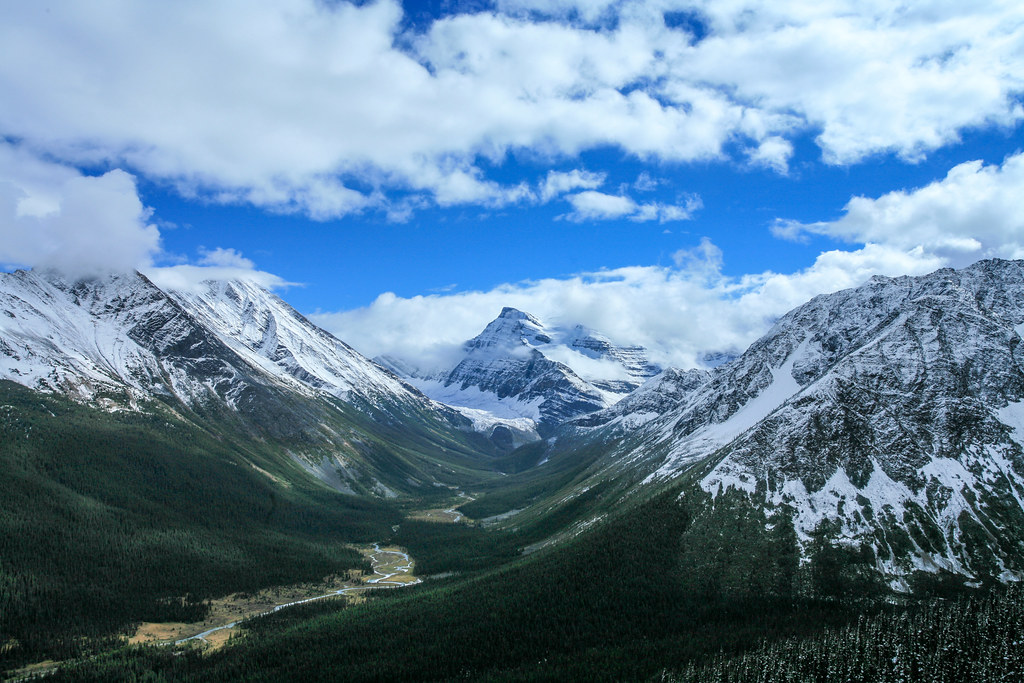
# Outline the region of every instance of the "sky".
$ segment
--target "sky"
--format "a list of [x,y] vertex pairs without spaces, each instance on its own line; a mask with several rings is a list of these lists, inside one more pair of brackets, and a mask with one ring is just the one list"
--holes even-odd
[[250,277],[272,288],[301,312],[369,356],[388,354],[423,364],[440,364],[508,304],[554,324],[586,324],[622,344],[643,344],[664,365],[700,366],[709,353],[742,351],[785,312],[819,294],[861,284],[874,275],[916,275],[992,257],[1024,258],[1024,6],[1019,2],[795,0],[449,0],[426,2],[315,0],[213,0],[148,3],[123,0],[0,2],[0,268],[55,269],[78,278],[138,268],[164,287],[188,287],[206,278]]

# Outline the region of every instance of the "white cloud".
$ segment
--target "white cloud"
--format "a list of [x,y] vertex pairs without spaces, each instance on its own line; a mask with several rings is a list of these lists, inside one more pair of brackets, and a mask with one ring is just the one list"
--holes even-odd
[[114,170],[100,176],[87,176],[65,166],[44,161],[25,151],[7,144],[0,144],[0,263],[5,267],[34,267],[59,270],[73,277],[93,275],[111,271],[127,271],[149,264],[160,249],[160,236],[157,227],[147,224],[149,213],[137,195],[134,177],[122,171]]
[[166,290],[199,293],[203,291],[202,283],[211,280],[225,281],[238,280],[246,280],[254,282],[268,289],[281,289],[296,285],[274,274],[255,269],[249,260],[237,255],[240,261],[236,263],[197,265],[182,264],[173,266],[145,268],[141,271],[159,288]]
[[648,192],[656,190],[658,186],[664,182],[663,180],[654,178],[646,171],[640,173],[633,185],[634,189],[641,192]]
[[218,247],[211,250],[200,248],[200,254],[199,265],[204,266],[227,267],[231,268],[252,269],[256,268],[254,262],[249,259],[244,257],[240,252],[232,248],[226,248]]
[[676,205],[657,203],[638,203],[631,198],[623,195],[615,195],[589,190],[567,196],[566,200],[574,207],[571,213],[562,216],[568,220],[576,222],[625,218],[638,222],[657,220],[661,222],[688,220],[702,205],[700,198],[694,195],[685,198],[682,204]]
[[[139,5],[131,0],[59,1],[13,4],[6,8],[0,34],[6,57],[0,64],[0,136],[22,141],[64,162],[120,165],[213,200],[249,203],[275,211],[299,211],[320,220],[377,208],[399,217],[411,210],[401,196],[410,191],[444,206],[469,203],[498,206],[531,200],[531,189],[516,180],[506,187],[487,174],[511,154],[526,150],[535,159],[573,159],[586,150],[613,147],[642,160],[690,161],[726,158],[728,149],[745,150],[750,162],[786,172],[794,136],[816,130],[825,159],[850,164],[870,154],[892,151],[912,160],[955,140],[964,128],[1017,125],[1024,117],[1019,97],[1024,88],[1024,7],[1009,2],[923,2],[910,5],[840,0],[810,4],[793,0],[636,0],[540,3],[529,0],[503,0],[497,10],[450,16],[432,23],[420,34],[401,34],[402,8],[395,0],[356,5],[312,0],[186,2]],[[666,27],[664,11],[687,11],[706,25],[700,41],[685,29]]]
[[490,290],[403,298],[391,293],[381,294],[371,305],[356,310],[312,315],[311,319],[369,356],[387,354],[437,368],[453,363],[462,342],[474,336],[507,305],[528,311],[549,324],[585,324],[621,344],[644,344],[659,363],[684,367],[698,366],[704,354],[717,351],[742,351],[767,330],[775,319],[815,295],[861,284],[874,275],[924,274],[944,265],[944,260],[916,250],[904,251],[871,243],[856,251],[832,251],[821,254],[810,268],[788,274],[767,272],[736,278],[721,275],[722,252],[705,237],[696,248],[677,254],[678,268],[632,267],[583,274],[563,279],[547,279],[500,285]]
[[700,197],[696,195],[690,195],[683,198],[681,204],[645,203],[639,205],[636,213],[628,219],[639,222],[653,220],[657,220],[662,223],[672,221],[680,221],[692,219],[694,213],[702,207],[703,203]]
[[566,198],[573,207],[573,212],[566,217],[572,221],[602,220],[620,218],[637,212],[638,206],[630,197],[612,195],[590,190],[571,195]]
[[[726,255],[708,238],[674,254],[675,267],[635,267],[581,274],[574,277],[506,284],[484,292],[470,292],[405,299],[387,293],[367,307],[353,311],[315,316],[318,322],[370,355],[387,353],[415,361],[425,352],[437,362],[453,358],[460,343],[474,335],[506,305],[516,306],[550,322],[581,323],[602,332],[621,344],[647,345],[656,361],[684,367],[698,366],[704,354],[717,351],[741,351],[767,330],[775,319],[816,295],[860,285],[875,275],[921,275],[945,266],[962,266],[984,257],[1024,258],[1024,214],[1020,210],[1020,199],[1024,194],[1024,153],[1018,153],[993,166],[971,161],[952,168],[945,178],[921,188],[890,193],[875,199],[860,197],[849,200],[845,215],[836,221],[807,224],[780,221],[775,227],[779,236],[798,237],[806,233],[822,234],[855,243],[854,249],[821,252],[810,267],[791,273],[761,272],[732,278],[721,273]],[[594,192],[592,212],[627,214],[636,207],[630,200]]]
[[692,248],[680,250],[673,254],[673,259],[677,266],[685,272],[716,278],[720,277],[721,269],[723,265],[723,252],[707,237],[702,237],[698,246]]
[[950,170],[945,178],[918,189],[894,191],[877,198],[855,197],[846,204],[843,217],[835,221],[805,224],[792,221],[778,221],[774,227],[775,234],[781,237],[797,238],[806,233],[821,234],[856,243],[877,243],[901,250],[919,249],[954,266],[962,266],[986,257],[1024,258],[1024,213],[1021,209],[1021,199],[1024,195],[1024,152],[1009,156],[1001,165],[984,165],[979,161],[963,163]]
[[585,170],[575,169],[569,172],[549,171],[540,188],[539,195],[541,200],[546,202],[558,196],[577,189],[583,189],[594,190],[605,183],[606,174],[600,173],[593,173]]
[[769,168],[784,176],[788,171],[789,161],[793,154],[793,145],[787,140],[778,136],[770,136],[762,140],[759,145],[747,153],[752,164]]
[[725,2],[698,2],[710,26],[711,37],[681,55],[680,64],[689,78],[705,78],[711,82],[733,84],[738,100],[756,103],[756,109],[767,112],[792,112],[808,125],[822,129],[817,141],[832,163],[853,163],[871,153],[893,151],[911,160],[957,139],[965,127],[988,125],[1016,125],[1024,115],[1018,98],[1024,85],[1023,54],[1019,48],[1024,29],[1024,10],[1019,3],[991,2],[953,3],[940,0],[900,5],[882,1],[836,0],[814,4],[757,0]]
[[232,248],[200,248],[197,265],[181,264],[170,267],[156,267],[154,262],[184,260],[162,252],[160,231],[149,222],[150,210],[144,207],[137,193],[134,177],[119,169],[98,176],[87,176],[72,168],[44,160],[24,148],[0,143],[0,268],[54,269],[72,277],[85,277],[141,269],[158,284],[178,289],[190,288],[207,279],[251,279],[272,289],[290,285],[276,275],[257,270],[254,262]]

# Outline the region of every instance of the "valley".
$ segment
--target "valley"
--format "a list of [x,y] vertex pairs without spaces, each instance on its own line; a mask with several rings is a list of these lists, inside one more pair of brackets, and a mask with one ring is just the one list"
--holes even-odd
[[1024,1],[728,0],[183,0],[0,1],[0,683],[1024,683]]
[[188,623],[143,623],[129,640],[130,644],[164,645],[200,641],[215,648],[223,646],[229,638],[236,634],[239,623],[245,620],[298,605],[340,596],[351,600],[358,599],[362,592],[379,588],[390,588],[414,585],[421,581],[413,574],[413,562],[407,553],[398,548],[381,548],[379,544],[356,549],[369,560],[372,574],[365,574],[360,570],[349,570],[346,576],[329,577],[328,581],[290,586],[277,586],[252,593],[234,594],[212,600],[206,617],[202,622]]
[[[592,330],[547,324],[511,307],[466,344],[454,367],[432,375],[391,359],[387,368],[365,358],[253,283],[211,282],[191,292],[164,292],[138,274],[91,282],[21,272],[0,276],[0,371],[0,608],[0,662],[10,675],[43,660],[61,662],[52,680],[117,680],[122,672],[148,672],[161,680],[644,679],[664,674],[692,678],[717,655],[723,671],[775,642],[799,649],[887,611],[908,615],[935,600],[985,599],[1024,577],[1024,449],[1019,430],[1024,387],[1024,261],[986,261],[915,278],[875,278],[862,287],[816,298],[782,317],[746,352],[711,368],[660,369],[645,360],[642,347],[618,347]],[[439,388],[451,406],[420,392]]]
[[[248,619],[270,614],[296,606],[339,597],[354,603],[364,600],[366,591],[411,586],[422,582],[413,572],[414,562],[405,551],[395,547],[382,547],[376,543],[371,546],[356,548],[370,563],[371,575],[359,570],[349,570],[345,576],[327,577],[324,581],[292,585],[277,586],[248,593],[236,593],[209,600],[205,619],[197,622],[142,622],[127,640],[128,645],[177,646],[192,643],[213,650],[225,647],[231,638],[239,634],[241,624]],[[56,672],[63,664],[59,662],[46,661],[27,665],[9,672],[5,680],[21,680],[29,676],[37,676]]]

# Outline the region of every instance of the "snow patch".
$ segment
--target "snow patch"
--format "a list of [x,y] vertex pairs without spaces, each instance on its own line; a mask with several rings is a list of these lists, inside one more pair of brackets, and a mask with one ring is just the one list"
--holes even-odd
[[[503,398],[492,392],[482,390],[475,386],[462,387],[455,384],[446,386],[439,380],[410,379],[410,383],[430,398],[459,410],[466,409],[489,415],[491,419],[513,419],[526,418],[535,422],[541,418],[540,406],[544,399],[538,398],[531,401],[522,401],[513,396]],[[467,415],[472,421],[473,415]]]
[[771,370],[773,380],[771,384],[722,423],[711,425],[700,433],[700,438],[721,445],[726,444],[761,421],[802,389],[793,377],[792,372],[796,359],[802,356],[807,344],[806,339],[786,360],[780,368]]
[[536,349],[549,359],[567,366],[577,375],[587,382],[618,381],[638,381],[622,364],[612,358],[596,358],[588,356],[563,344],[545,345]]
[[[750,400],[723,422],[708,425],[679,441],[673,448],[660,468],[646,478],[645,482],[671,476],[680,470],[682,466],[708,455],[732,441],[772,413],[790,398],[801,391],[801,387],[791,374],[796,360],[801,357],[808,343],[806,338],[786,359],[780,367],[771,369],[772,383]],[[752,491],[755,484],[722,468],[724,463],[718,466],[702,480],[701,485],[706,491],[723,491],[730,486]],[[666,431],[673,429],[675,424],[669,424]]]
[[[1011,428],[1011,438],[1019,444],[1024,445],[1024,401],[1020,402],[1010,402],[1004,407],[996,411],[997,419],[1005,425]],[[1024,323],[1016,328],[1019,335],[1024,329]]]

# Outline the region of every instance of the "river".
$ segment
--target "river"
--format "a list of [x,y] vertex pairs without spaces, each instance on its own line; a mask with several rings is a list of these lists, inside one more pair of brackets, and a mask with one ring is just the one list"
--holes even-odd
[[274,613],[286,608],[340,595],[347,595],[362,591],[415,585],[422,582],[418,577],[411,577],[411,580],[394,580],[397,576],[410,577],[413,562],[409,555],[403,551],[381,549],[378,543],[374,543],[373,550],[369,555],[375,576],[366,580],[366,585],[346,587],[329,593],[277,605],[267,611],[207,630],[201,633],[174,641],[175,645],[193,640],[200,640],[207,642],[209,636],[220,631],[234,628],[247,619]]

